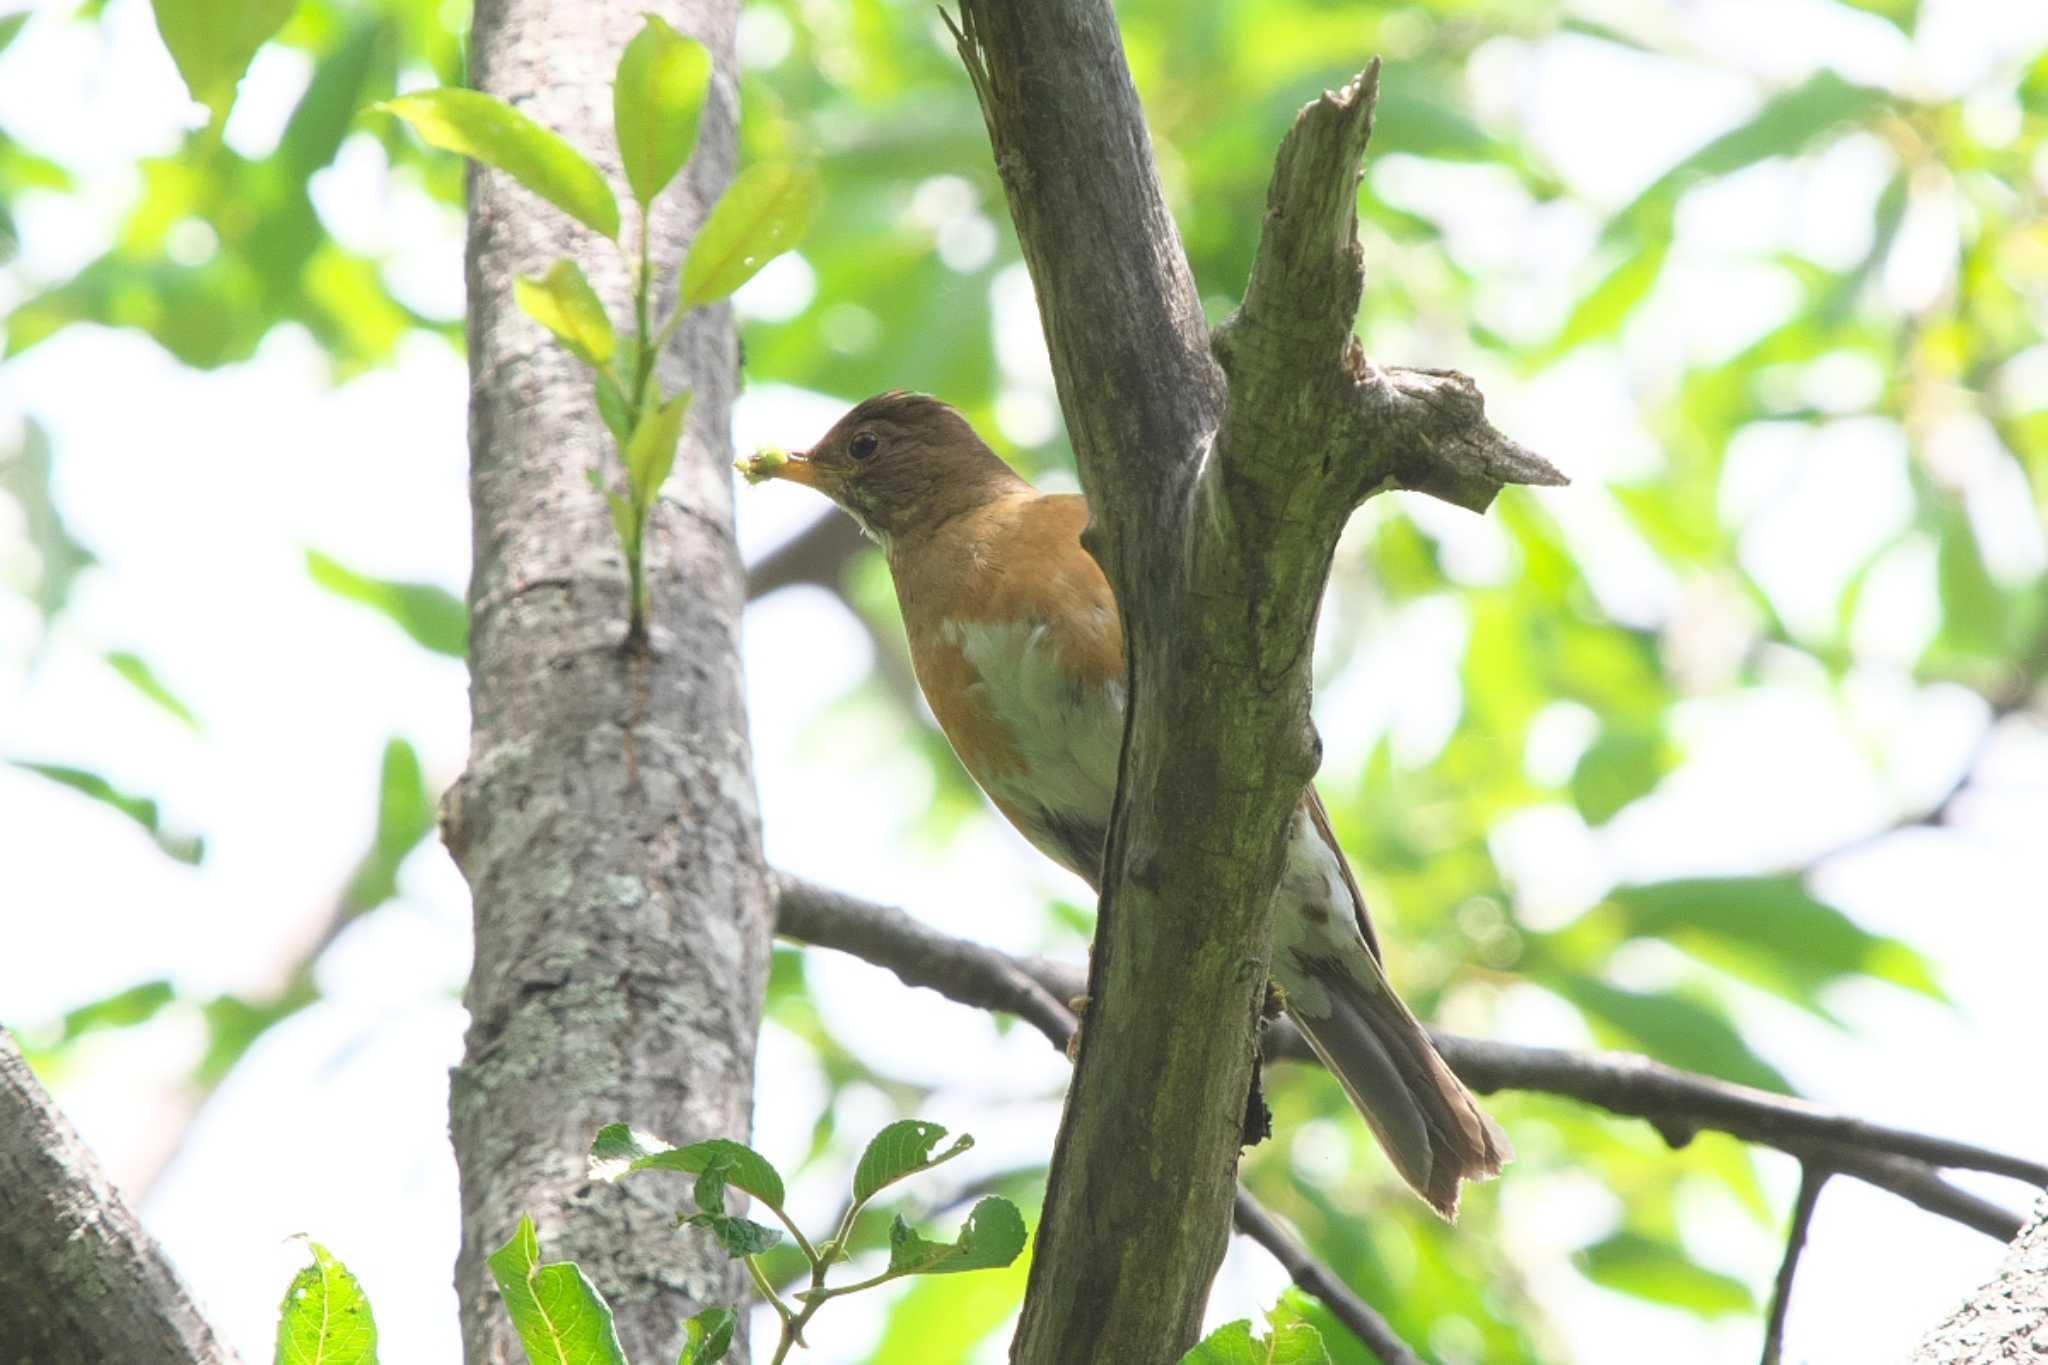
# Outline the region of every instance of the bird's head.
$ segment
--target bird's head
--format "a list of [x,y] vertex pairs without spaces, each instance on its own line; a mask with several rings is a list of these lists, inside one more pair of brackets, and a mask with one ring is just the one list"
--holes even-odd
[[864,401],[849,412],[808,452],[762,451],[736,465],[751,483],[776,477],[817,489],[853,516],[867,532],[886,544],[941,524],[1008,491],[1027,486],[978,436],[958,410],[935,398],[905,391],[891,391]]

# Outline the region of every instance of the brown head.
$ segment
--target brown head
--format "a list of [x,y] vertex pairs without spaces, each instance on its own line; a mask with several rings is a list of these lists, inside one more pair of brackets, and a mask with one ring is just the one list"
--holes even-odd
[[898,390],[872,397],[852,409],[809,452],[793,452],[780,462],[742,462],[750,478],[775,477],[810,486],[829,497],[878,538],[891,541],[924,532],[1007,493],[1030,489],[980,438],[956,409],[931,396]]

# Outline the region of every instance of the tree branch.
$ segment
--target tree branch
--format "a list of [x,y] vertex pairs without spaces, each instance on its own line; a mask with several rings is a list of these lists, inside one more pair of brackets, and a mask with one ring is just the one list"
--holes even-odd
[[202,1317],[170,1264],[31,1072],[11,1033],[0,1028],[0,1337],[9,1358],[49,1365],[97,1365],[108,1360],[230,1365],[236,1360]]
[[746,596],[751,602],[781,588],[799,583],[812,583],[837,592],[844,569],[856,553],[868,543],[853,520],[835,510],[825,514],[749,566],[746,572]]
[[1450,484],[1470,503],[1475,473],[1510,468],[1501,440],[1413,417],[1362,428],[1359,404],[1384,390],[1350,338],[1363,276],[1355,230],[1355,188],[1373,111],[1369,79],[1305,109],[1282,148],[1245,306],[1212,344],[1183,249],[1164,197],[1109,0],[964,0],[954,35],[979,101],[1040,307],[1051,363],[1093,520],[1081,540],[1102,564],[1122,611],[1129,701],[1118,792],[1106,841],[1089,994],[1095,1003],[1052,1157],[1046,1207],[1013,1356],[1022,1365],[1173,1358],[1192,1343],[1223,1246],[1286,835],[1320,750],[1309,714],[1311,642],[1336,538],[1360,496],[1395,483],[1393,449],[1415,485]]
[[[1888,1190],[1926,1209],[2005,1241],[2021,1227],[2019,1216],[1941,1179],[1937,1166],[1984,1171],[2048,1187],[2048,1165],[1965,1143],[1871,1123],[1801,1100],[1678,1070],[1637,1054],[1575,1052],[1477,1039],[1437,1031],[1431,1037],[1460,1079],[1483,1093],[1518,1089],[1575,1099],[1618,1115],[1645,1119],[1672,1145],[1681,1146],[1701,1130],[1717,1130]],[[1029,982],[1036,998],[1054,1003],[1076,993],[1083,980],[1079,967],[1038,958],[1019,959],[932,931],[898,909],[877,905],[784,876],[778,881],[778,933],[815,945],[846,951],[893,971],[908,984],[931,988],[958,1002],[982,1008],[1012,1010]],[[1282,1020],[1268,1027],[1269,1056],[1313,1060],[1298,1034]]]
[[2035,1205],[2032,1219],[2023,1234],[2014,1240],[1997,1279],[1983,1287],[1919,1343],[1910,1357],[1911,1365],[2006,1365],[2010,1362],[2040,1359],[2048,1340],[2048,1196]]
[[1774,1284],[1761,1356],[1761,1365],[1780,1365],[1784,1331],[1796,1269],[1805,1244],[1819,1195],[1831,1172],[1824,1167],[1805,1162],[1801,1170],[1801,1180],[1787,1235],[1785,1251]]

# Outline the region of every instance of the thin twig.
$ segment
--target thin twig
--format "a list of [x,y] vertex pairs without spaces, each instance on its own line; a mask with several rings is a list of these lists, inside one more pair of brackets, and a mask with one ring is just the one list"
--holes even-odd
[[1293,1236],[1256,1199],[1240,1186],[1236,1197],[1235,1222],[1239,1231],[1268,1250],[1290,1274],[1296,1286],[1316,1297],[1386,1365],[1423,1365],[1420,1359],[1380,1315]]
[[[2048,1187],[2048,1166],[2032,1160],[1926,1134],[1870,1123],[1815,1104],[1679,1070],[1637,1055],[1528,1047],[1437,1032],[1432,1037],[1454,1071],[1481,1092],[1515,1089],[1566,1096],[1624,1116],[1646,1119],[1675,1147],[1708,1128],[1788,1153],[1893,1192],[1928,1210],[2007,1242],[2021,1229],[2021,1217],[1942,1179],[1939,1166],[1981,1170]],[[1064,1017],[1059,1001],[1082,991],[1082,969],[1042,958],[1020,959],[933,931],[901,912],[784,876],[780,881],[778,932],[805,942],[849,952],[896,972],[907,984],[931,988],[961,1003],[1019,1014],[1051,1037],[1065,1036],[1043,1019],[1047,1007]],[[1268,1030],[1286,1056],[1292,1031],[1282,1022]]]
[[1832,1172],[1823,1166],[1808,1161],[1802,1165],[1800,1184],[1787,1236],[1785,1249],[1773,1288],[1760,1365],[1780,1365],[1784,1330],[1795,1275],[1821,1190]]

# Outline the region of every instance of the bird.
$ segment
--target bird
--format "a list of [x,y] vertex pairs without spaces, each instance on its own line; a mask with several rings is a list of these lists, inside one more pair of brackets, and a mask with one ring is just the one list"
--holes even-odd
[[[751,483],[778,478],[814,489],[846,511],[887,555],[916,677],[937,722],[969,774],[1027,842],[1101,892],[1103,852],[1119,773],[1126,693],[1121,616],[1111,585],[1080,539],[1090,517],[1084,494],[1042,494],[989,447],[957,409],[929,395],[895,389],[858,403],[808,451],[764,451],[737,463]],[[1505,1134],[1449,1068],[1386,977],[1380,945],[1359,886],[1312,783],[1293,814],[1275,910],[1270,971],[1278,999],[1361,1113],[1402,1178],[1446,1220],[1456,1216],[1462,1182],[1495,1176],[1513,1153]]]

